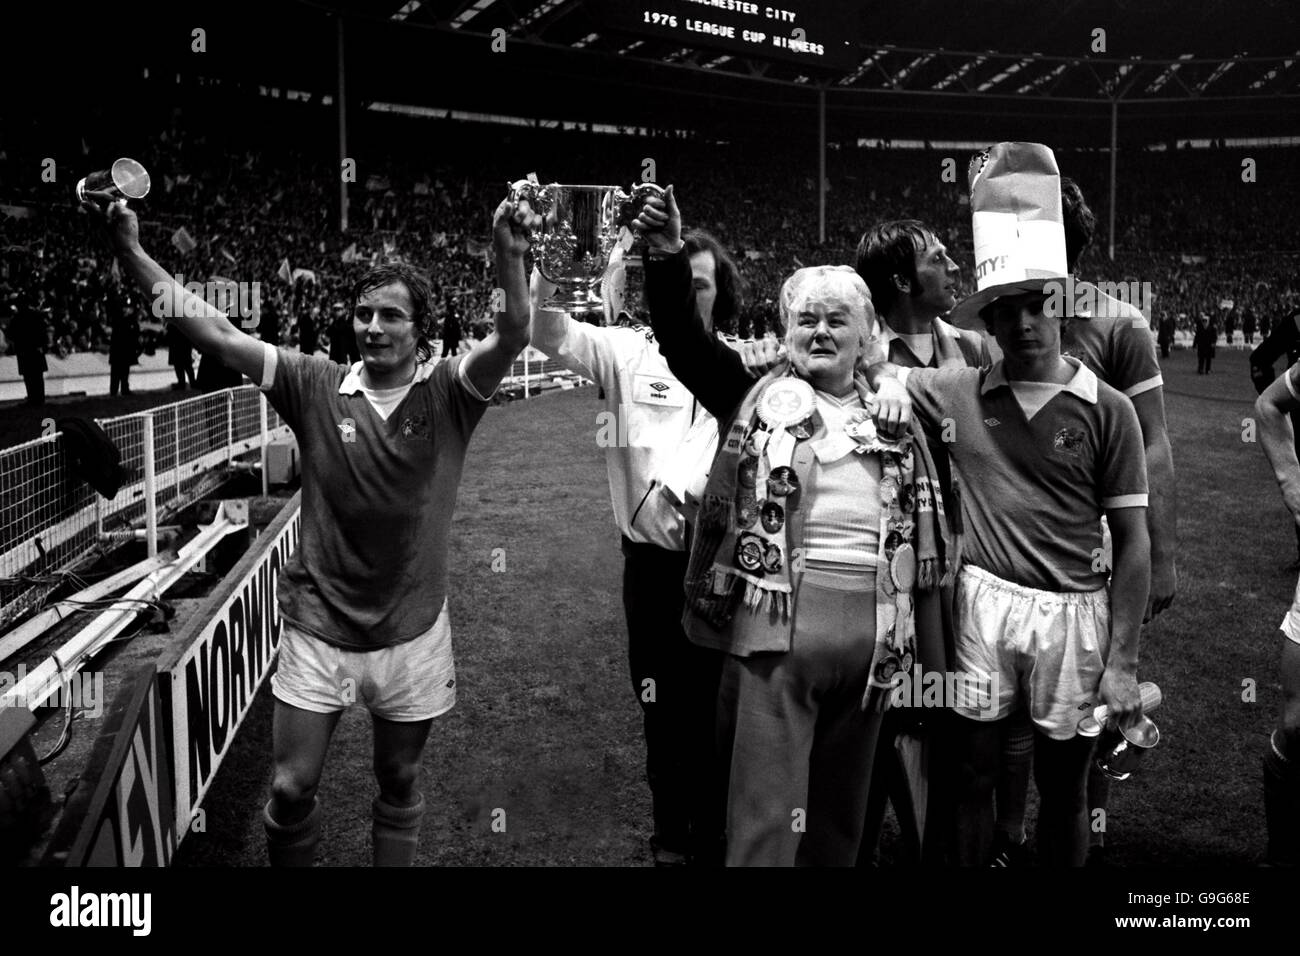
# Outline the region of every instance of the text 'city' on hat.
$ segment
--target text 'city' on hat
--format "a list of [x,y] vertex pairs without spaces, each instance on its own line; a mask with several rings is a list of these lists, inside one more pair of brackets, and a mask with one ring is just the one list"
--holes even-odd
[[1031,292],[1041,292],[1049,280],[1064,280],[1068,274],[1059,171],[1052,149],[1042,144],[1006,142],[994,145],[972,159],[969,172],[975,264],[976,292],[956,305],[948,318],[956,327],[985,331],[978,312],[996,299]]

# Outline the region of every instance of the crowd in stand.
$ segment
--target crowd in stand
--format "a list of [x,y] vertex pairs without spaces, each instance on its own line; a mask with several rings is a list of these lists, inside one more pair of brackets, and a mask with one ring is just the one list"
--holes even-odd
[[[535,171],[541,181],[633,183],[652,158],[658,182],[674,182],[698,226],[711,231],[734,253],[750,289],[738,332],[759,335],[776,327],[776,292],[785,276],[803,264],[850,261],[864,227],[883,218],[920,218],[933,226],[973,285],[964,156],[957,151],[829,149],[825,245],[818,243],[816,187],[808,155],[688,140],[525,129],[429,120],[384,118],[383,141],[413,144],[384,154],[357,156],[346,234],[338,229],[339,170],[332,148],[311,149],[306,136],[253,146],[204,128],[175,109],[134,150],[153,174],[153,192],[139,206],[145,243],[167,269],[201,284],[216,276],[259,285],[260,333],[290,347],[330,350],[331,328],[353,280],[374,262],[401,258],[429,271],[438,318],[467,338],[482,336],[490,325],[491,269],[485,225],[508,182]],[[1300,305],[1296,242],[1288,227],[1300,177],[1288,149],[1215,150],[1126,153],[1120,165],[1115,260],[1109,260],[1101,240],[1079,266],[1083,278],[1152,283],[1154,321],[1192,332],[1198,323],[1266,332],[1268,324]],[[24,309],[43,321],[46,354],[151,352],[165,346],[164,329],[144,297],[124,285],[76,212],[67,172],[55,187],[38,183],[39,161],[18,136],[0,140],[0,250],[0,336]],[[1106,209],[1106,153],[1060,151],[1061,171],[1079,181],[1096,209]],[[1240,152],[1256,159],[1255,181],[1243,181]],[[944,176],[947,157],[956,156],[956,173]],[[345,322],[334,329],[334,340],[347,339]]]

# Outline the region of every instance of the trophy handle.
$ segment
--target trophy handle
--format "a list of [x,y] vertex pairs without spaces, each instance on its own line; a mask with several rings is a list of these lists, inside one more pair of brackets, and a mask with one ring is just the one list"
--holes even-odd
[[[553,194],[550,186],[543,186],[525,178],[508,184],[510,202],[516,204],[522,199],[528,201],[533,211],[545,219],[553,203]],[[536,245],[542,238],[540,230],[531,227],[526,230],[530,245]]]
[[628,226],[639,214],[645,199],[650,195],[661,199],[665,194],[665,190],[654,183],[646,182],[633,185],[629,192],[625,192],[621,189],[617,190],[615,198],[618,205],[618,213],[615,226]]

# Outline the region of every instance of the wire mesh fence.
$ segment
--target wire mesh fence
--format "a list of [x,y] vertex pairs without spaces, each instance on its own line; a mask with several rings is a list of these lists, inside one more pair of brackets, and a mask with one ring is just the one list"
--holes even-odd
[[[148,503],[152,499],[159,524],[223,483],[233,462],[259,453],[263,442],[262,409],[266,408],[265,437],[268,443],[289,435],[288,427],[252,385],[201,395],[139,413],[96,420],[119,450],[124,482],[110,501],[100,496],[68,469],[60,432],[0,451],[0,633],[34,607],[39,607],[65,574],[96,552],[107,550],[145,525]],[[549,359],[525,363],[522,357],[514,362],[504,384],[518,385],[565,372],[558,362]],[[146,467],[146,449],[151,450],[151,468]]]
[[263,407],[266,414],[266,441],[273,441],[290,434],[287,426],[251,385],[191,398],[135,414],[96,420],[119,450],[124,481],[112,500],[104,499],[68,469],[61,432],[0,451],[0,632],[31,609],[39,606],[65,573],[88,557],[144,525],[150,499],[160,523],[224,482],[233,461],[261,452]]

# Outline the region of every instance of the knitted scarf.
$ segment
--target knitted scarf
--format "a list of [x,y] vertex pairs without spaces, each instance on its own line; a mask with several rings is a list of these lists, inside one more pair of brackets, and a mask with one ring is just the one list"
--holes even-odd
[[[790,464],[798,444],[826,434],[814,401],[802,407],[797,392],[808,387],[784,362],[755,384],[741,402],[716,452],[700,507],[685,584],[688,608],[718,629],[727,627],[737,613],[766,614],[769,622],[790,625],[793,571],[801,570],[798,552],[801,542],[792,540],[792,516],[803,507],[803,491]],[[915,656],[913,588],[932,590],[956,574],[938,481],[925,442],[907,434],[895,441],[879,436],[865,411],[851,418],[844,431],[859,453],[880,455],[882,477],[879,485],[881,524],[876,570],[877,610],[877,648],[872,670],[872,686],[890,687],[897,671],[910,669]],[[853,381],[864,403],[874,395],[860,375]],[[808,414],[794,422],[771,411],[800,415],[806,406]]]

